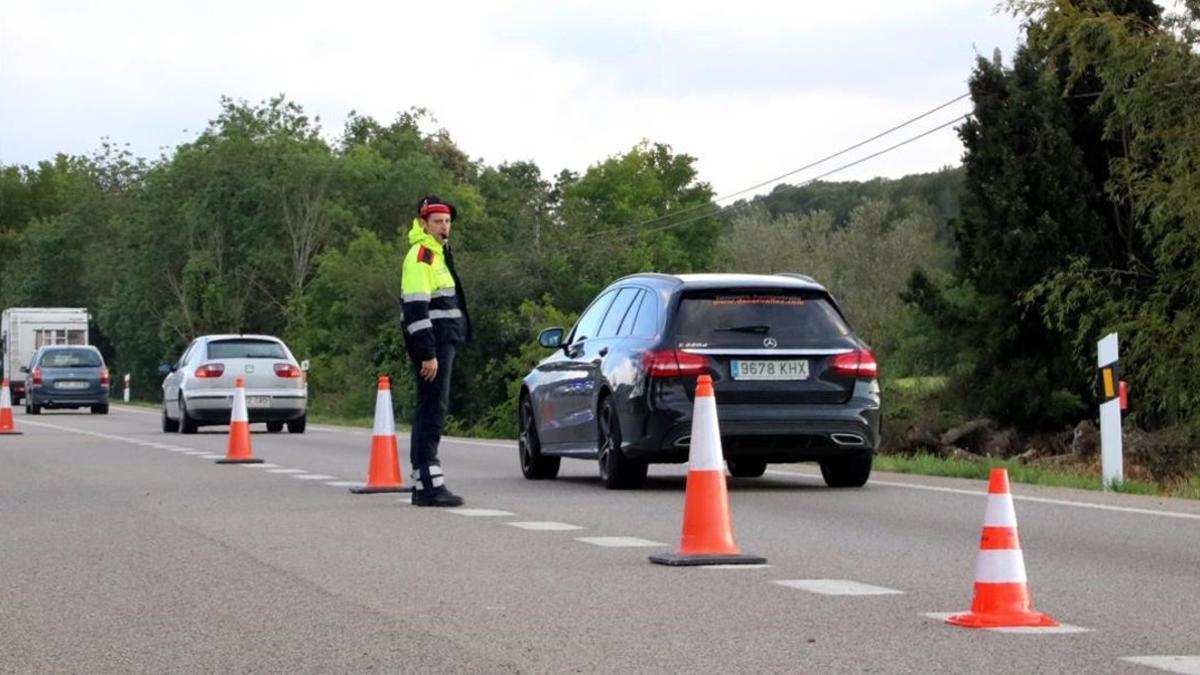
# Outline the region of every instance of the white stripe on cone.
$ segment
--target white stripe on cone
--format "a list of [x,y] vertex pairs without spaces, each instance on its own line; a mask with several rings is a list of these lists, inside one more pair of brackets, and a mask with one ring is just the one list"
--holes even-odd
[[248,422],[248,415],[245,396],[244,384],[235,385],[234,403],[231,413],[231,424],[235,422]]
[[1010,493],[988,494],[984,522],[984,527],[1005,527],[1016,528],[1017,524],[1012,497]]
[[395,434],[395,428],[392,405],[392,401],[390,389],[382,389],[378,390],[375,414],[373,436],[389,436]]
[[975,583],[1025,583],[1027,580],[1022,551],[1018,549],[999,550],[980,550],[977,555],[975,575]]
[[716,404],[713,396],[698,396],[695,401],[691,432],[692,443],[689,452],[689,471],[724,471],[723,451],[721,445]]
[[12,408],[10,392],[9,389],[10,385],[8,380],[3,380],[2,384],[0,384],[0,408]]

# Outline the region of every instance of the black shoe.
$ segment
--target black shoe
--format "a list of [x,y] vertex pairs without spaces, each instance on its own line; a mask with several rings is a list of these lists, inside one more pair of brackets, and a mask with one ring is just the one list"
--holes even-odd
[[461,506],[465,503],[463,498],[453,494],[443,486],[430,491],[416,490],[412,493],[412,504],[416,506],[455,507]]

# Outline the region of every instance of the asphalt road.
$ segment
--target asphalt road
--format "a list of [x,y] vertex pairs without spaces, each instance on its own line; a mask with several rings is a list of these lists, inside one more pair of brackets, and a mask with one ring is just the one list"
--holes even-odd
[[[306,435],[254,433],[254,452],[266,465],[215,465],[227,442],[223,426],[192,435],[162,434],[154,412],[116,406],[106,417],[66,412],[16,417],[21,436],[0,436],[0,672],[508,672],[1117,673],[1200,672],[1200,502],[1013,485],[1019,528],[1035,606],[1069,627],[1066,632],[1008,633],[957,628],[927,615],[968,610],[986,492],[983,482],[879,474],[862,490],[828,490],[812,465],[776,466],[764,479],[729,479],[736,540],[744,551],[768,557],[769,566],[737,569],[669,568],[648,563],[647,555],[676,548],[682,517],[684,467],[653,467],[647,488],[633,492],[604,491],[592,462],[566,460],[556,481],[532,482],[521,478],[513,443],[447,439],[441,449],[449,486],[467,498],[467,510],[419,509],[399,495],[352,495],[346,485],[365,479],[370,431],[311,426]],[[806,590],[814,580],[841,580],[877,587],[877,595],[829,595]]]

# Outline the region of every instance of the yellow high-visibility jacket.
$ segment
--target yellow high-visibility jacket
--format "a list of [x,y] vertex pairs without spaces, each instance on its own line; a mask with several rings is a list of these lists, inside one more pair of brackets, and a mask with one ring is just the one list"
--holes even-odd
[[445,343],[457,344],[470,340],[471,326],[461,285],[453,267],[453,257],[449,246],[445,247],[425,231],[419,219],[414,219],[409,235],[410,248],[404,259],[401,278],[403,324],[405,341],[410,357],[419,362],[435,358],[438,344]]

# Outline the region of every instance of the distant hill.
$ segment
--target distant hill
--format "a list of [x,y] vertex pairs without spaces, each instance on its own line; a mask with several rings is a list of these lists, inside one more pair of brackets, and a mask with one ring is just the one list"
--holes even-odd
[[750,200],[752,205],[765,207],[773,216],[823,210],[832,213],[836,225],[844,223],[853,209],[865,199],[886,200],[894,204],[902,217],[910,209],[931,209],[941,231],[945,232],[947,223],[959,215],[959,197],[963,182],[963,168],[948,168],[932,173],[908,175],[898,179],[879,178],[868,181],[827,182],[821,181],[802,186],[780,184],[770,193]]

